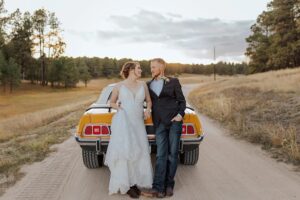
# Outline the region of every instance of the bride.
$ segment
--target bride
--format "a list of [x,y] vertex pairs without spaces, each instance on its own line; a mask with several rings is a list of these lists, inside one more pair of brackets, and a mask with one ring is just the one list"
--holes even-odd
[[[149,146],[144,120],[150,117],[150,109],[152,105],[148,87],[144,82],[138,80],[141,76],[141,68],[138,62],[125,62],[120,73],[124,80],[116,84],[112,92],[110,103],[111,107],[117,110],[116,114],[112,117],[111,132],[111,138],[108,147],[105,159],[105,163],[109,168],[110,172],[109,191],[109,195],[116,193],[127,194],[133,198],[138,198],[140,194],[139,187],[146,188],[152,188],[153,172],[151,162]],[[143,106],[145,98],[147,103],[147,108],[144,112]]]

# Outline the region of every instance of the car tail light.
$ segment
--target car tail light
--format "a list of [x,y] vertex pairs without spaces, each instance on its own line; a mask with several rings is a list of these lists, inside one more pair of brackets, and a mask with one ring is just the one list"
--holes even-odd
[[108,135],[110,132],[109,128],[107,127],[109,126],[102,126],[102,135]]
[[187,128],[187,134],[194,134],[195,132],[193,125],[188,125]]
[[93,126],[93,134],[96,135],[100,135],[101,130],[101,126]]
[[186,134],[186,125],[184,123],[182,126],[182,134]]
[[93,133],[92,126],[87,126],[85,129],[85,134],[87,135],[91,135]]
[[110,131],[109,126],[105,125],[89,125],[85,127],[85,135],[109,135],[110,133]]

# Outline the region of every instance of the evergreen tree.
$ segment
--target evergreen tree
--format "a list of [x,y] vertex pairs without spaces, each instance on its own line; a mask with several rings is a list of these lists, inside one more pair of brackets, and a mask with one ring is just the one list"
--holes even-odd
[[252,73],[285,68],[300,67],[300,25],[299,21],[300,17],[300,0],[273,0],[268,5],[268,11],[264,11],[261,15],[258,16],[257,21],[251,28],[252,34],[246,40],[249,44],[249,45],[245,54],[250,57],[250,68]]
[[85,87],[87,87],[87,83],[90,81],[91,77],[91,76],[88,70],[88,67],[85,61],[84,60],[80,60],[78,64],[79,72],[79,79],[85,83]]
[[12,57],[16,60],[16,62],[21,68],[22,79],[25,79],[26,72],[27,72],[31,64],[32,58],[32,51],[33,44],[31,40],[32,32],[32,25],[30,13],[26,12],[23,16],[19,10],[18,10],[13,13],[13,30],[11,34],[12,38],[8,44],[9,54]]
[[20,82],[20,68],[18,64],[17,64],[13,58],[10,58],[8,63],[7,66],[7,81],[9,85],[10,89],[11,94],[12,92],[14,87],[19,86]]
[[75,61],[70,59],[66,59],[64,63],[64,67],[62,79],[63,79],[64,85],[65,88],[70,87],[76,87],[76,85],[79,81],[79,73],[78,69],[75,64]]
[[3,88],[3,91],[5,94],[6,90],[6,86],[8,81],[7,80],[8,69],[7,68],[7,62],[1,50],[0,51],[0,82]]

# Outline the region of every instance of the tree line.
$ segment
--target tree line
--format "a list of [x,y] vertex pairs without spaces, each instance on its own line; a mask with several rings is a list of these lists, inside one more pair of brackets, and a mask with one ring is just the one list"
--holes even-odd
[[[171,63],[167,63],[166,74],[173,75],[179,75],[183,73],[196,74],[210,75],[214,73],[214,66],[216,74],[221,75],[225,75],[248,74],[248,67],[247,63],[219,62],[215,64],[191,64]],[[119,74],[123,64],[128,61],[133,61],[129,58],[124,58],[120,59],[104,57],[104,58],[95,57],[91,58],[87,57],[80,57],[74,58],[68,57],[64,57],[60,59],[68,59],[73,60],[76,66],[87,74],[89,74],[93,78],[107,77],[106,78],[120,77]],[[142,70],[142,76],[147,77],[151,76],[150,65],[150,60],[139,60]]]
[[300,65],[300,0],[272,0],[267,6],[267,10],[262,12],[258,17],[255,24],[251,28],[252,33],[246,40],[248,43],[248,47],[245,54],[250,57],[249,69],[251,73],[263,72],[271,70],[299,67]]

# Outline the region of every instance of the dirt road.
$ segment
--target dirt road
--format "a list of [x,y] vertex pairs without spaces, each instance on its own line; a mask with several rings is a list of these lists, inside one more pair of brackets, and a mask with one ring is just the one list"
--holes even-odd
[[[176,177],[175,195],[169,199],[210,200],[284,200],[300,199],[300,177],[299,173],[294,172],[292,166],[277,162],[259,147],[243,141],[237,140],[228,135],[225,130],[216,123],[204,116],[200,115],[206,136],[200,147],[199,163],[195,166],[187,166],[179,165]],[[109,171],[106,167],[94,170],[90,170],[84,167],[81,157],[81,150],[72,137],[60,145],[56,145],[57,151],[43,161],[26,167],[22,169],[27,175],[23,178],[13,187],[9,189],[0,199],[5,200],[84,200],[117,199],[131,199],[126,196],[118,195],[108,196]],[[185,85],[183,88],[186,95],[196,85]]]

